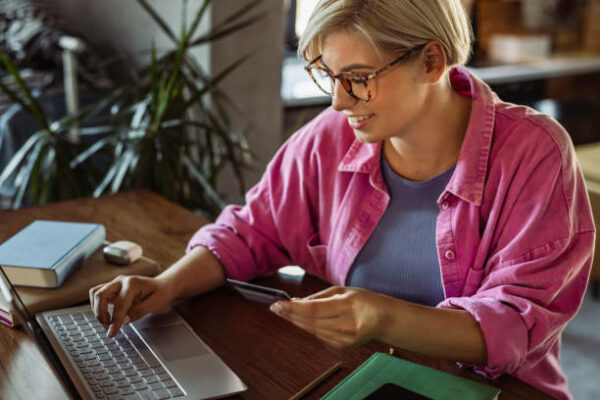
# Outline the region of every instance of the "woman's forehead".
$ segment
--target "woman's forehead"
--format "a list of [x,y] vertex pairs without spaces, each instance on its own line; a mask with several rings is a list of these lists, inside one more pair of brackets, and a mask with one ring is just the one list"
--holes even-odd
[[378,52],[366,38],[360,34],[355,32],[338,31],[326,35],[321,42],[321,54],[323,63],[332,69],[341,70],[350,65],[360,65],[365,68],[378,66],[391,56],[383,52]]

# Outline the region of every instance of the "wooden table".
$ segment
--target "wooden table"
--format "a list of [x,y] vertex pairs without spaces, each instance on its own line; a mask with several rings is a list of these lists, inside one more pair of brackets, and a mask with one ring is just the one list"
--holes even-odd
[[[332,348],[270,312],[266,305],[247,301],[230,289],[223,288],[178,304],[177,309],[209,346],[213,348],[250,388],[236,399],[287,399],[338,361],[344,362],[341,369],[304,398],[318,399],[376,351],[388,352],[389,346],[375,341],[357,348],[342,350]],[[0,243],[4,241],[35,219],[47,219],[104,223],[109,241],[125,239],[136,241],[143,246],[146,255],[158,261],[164,266],[169,266],[183,254],[188,239],[205,221],[191,212],[148,191],[135,191],[94,199],[83,199],[12,211],[0,211]],[[67,398],[56,377],[34,344],[21,329],[13,329],[3,326],[0,330],[0,399],[30,399],[34,398],[61,399]],[[551,399],[548,395],[510,376],[505,376],[493,381],[489,381],[448,361],[434,359],[394,348],[396,356],[441,370],[496,386],[502,389],[501,399]],[[304,296],[327,287],[324,282],[306,275],[299,282],[279,274],[271,277],[259,278],[257,282],[282,288],[293,296]]]

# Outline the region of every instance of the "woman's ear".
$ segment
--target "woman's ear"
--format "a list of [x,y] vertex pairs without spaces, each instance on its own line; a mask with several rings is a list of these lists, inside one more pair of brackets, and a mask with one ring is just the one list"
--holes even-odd
[[444,46],[438,41],[432,40],[426,44],[423,50],[423,64],[426,83],[437,83],[444,73],[447,65],[447,59]]

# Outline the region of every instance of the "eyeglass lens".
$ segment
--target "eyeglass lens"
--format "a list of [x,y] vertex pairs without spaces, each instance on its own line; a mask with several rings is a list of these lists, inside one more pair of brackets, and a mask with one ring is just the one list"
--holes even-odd
[[[338,78],[347,92],[354,97],[361,100],[369,100],[373,95],[371,85],[357,76],[350,75]],[[310,73],[313,79],[319,88],[328,95],[332,95],[335,87],[335,79],[329,72],[322,68],[314,67],[310,67]]]

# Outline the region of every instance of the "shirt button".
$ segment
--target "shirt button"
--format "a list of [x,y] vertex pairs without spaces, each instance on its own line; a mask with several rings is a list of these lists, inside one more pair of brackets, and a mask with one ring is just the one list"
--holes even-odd
[[449,260],[453,260],[455,258],[455,254],[454,251],[450,250],[449,250],[445,252],[445,258]]
[[446,210],[449,206],[449,203],[446,201],[445,200],[442,204],[442,209]]

